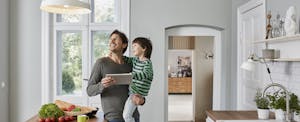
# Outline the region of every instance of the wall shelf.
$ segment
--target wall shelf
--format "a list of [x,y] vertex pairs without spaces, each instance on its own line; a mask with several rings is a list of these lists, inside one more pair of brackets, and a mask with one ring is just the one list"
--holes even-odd
[[252,42],[255,44],[264,43],[270,43],[268,44],[273,43],[287,42],[290,41],[300,41],[300,34],[295,34],[297,35],[287,36],[279,37],[268,39],[266,39]]
[[276,59],[265,59],[266,61],[277,62],[300,62],[300,58],[280,58]]

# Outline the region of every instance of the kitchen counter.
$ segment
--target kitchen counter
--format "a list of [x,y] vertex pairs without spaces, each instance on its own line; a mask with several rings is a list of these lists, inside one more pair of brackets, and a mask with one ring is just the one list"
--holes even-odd
[[[98,111],[94,118],[90,118],[87,122],[108,122],[104,120],[103,116],[103,112],[100,112]],[[25,122],[38,122],[39,117],[37,116],[39,115],[36,115],[34,116]],[[77,120],[72,120],[74,121],[67,121],[70,122],[77,122]]]
[[[216,122],[220,120],[228,120],[236,121],[247,120],[247,122],[250,122],[250,120],[258,120],[257,113],[257,111],[214,111],[208,110],[210,111],[206,111],[207,117],[207,121]],[[275,118],[275,117],[274,113],[271,112],[270,114],[270,118],[273,122]],[[262,121],[268,121],[266,120],[259,120]],[[224,122],[226,122],[225,121],[221,121]],[[229,121],[226,121],[227,122]]]

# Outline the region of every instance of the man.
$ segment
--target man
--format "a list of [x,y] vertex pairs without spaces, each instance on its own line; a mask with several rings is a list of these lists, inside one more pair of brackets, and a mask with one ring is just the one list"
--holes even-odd
[[[94,65],[89,81],[87,89],[87,94],[90,96],[95,96],[99,94],[101,95],[101,101],[104,114],[104,118],[110,122],[124,122],[122,115],[124,105],[128,96],[128,85],[114,85],[116,81],[110,77],[106,77],[106,73],[107,74],[128,73],[132,71],[132,66],[124,62],[124,58],[123,54],[126,50],[128,45],[128,40],[125,34],[117,30],[116,30],[111,33],[109,43],[109,49],[111,53],[108,57],[99,58]],[[132,99],[135,104],[138,105],[144,104],[144,98],[136,94]],[[133,116],[136,122],[139,122],[139,114],[136,109]]]

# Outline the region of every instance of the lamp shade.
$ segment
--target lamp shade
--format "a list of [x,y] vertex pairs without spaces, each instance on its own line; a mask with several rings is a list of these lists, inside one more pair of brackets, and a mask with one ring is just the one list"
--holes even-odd
[[43,0],[41,4],[40,9],[47,12],[61,14],[87,14],[91,12],[90,8],[90,4],[77,0]]
[[252,71],[254,70],[255,66],[254,61],[251,59],[249,59],[241,65],[241,68],[245,70]]

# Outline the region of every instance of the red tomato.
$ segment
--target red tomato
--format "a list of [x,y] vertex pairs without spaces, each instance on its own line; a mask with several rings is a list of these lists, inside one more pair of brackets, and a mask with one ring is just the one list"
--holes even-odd
[[74,105],[72,105],[67,108],[68,111],[73,111],[71,110],[75,109],[76,106]]
[[70,121],[70,118],[67,116],[65,116],[64,119],[66,121]]
[[75,105],[71,105],[70,108],[74,109],[76,106]]
[[69,116],[70,121],[71,121],[75,119],[73,116]]
[[50,118],[46,118],[45,121],[46,122],[51,122]]
[[38,121],[41,122],[45,122],[45,119],[41,118],[40,117]]
[[65,120],[63,116],[62,116],[58,118],[58,122],[64,122],[64,120]]
[[51,117],[50,120],[51,122],[55,122],[55,118],[53,117]]

